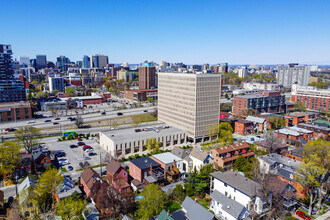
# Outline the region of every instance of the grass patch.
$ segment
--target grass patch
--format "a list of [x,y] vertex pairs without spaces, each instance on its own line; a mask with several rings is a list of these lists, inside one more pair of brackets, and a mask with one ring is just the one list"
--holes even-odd
[[167,201],[165,205],[166,208],[164,209],[167,210],[171,213],[173,212],[181,209],[181,205],[178,203],[174,201]]
[[[107,165],[105,164],[99,164],[97,165],[91,166],[89,167],[93,169],[96,168],[101,167],[102,165],[102,167]],[[80,168],[75,171],[82,171],[83,169],[84,168]]]
[[203,198],[204,199],[198,199],[199,204],[203,206],[204,208],[208,209],[209,203],[207,199]]
[[67,172],[67,169],[64,167],[62,167],[61,170],[63,172]]

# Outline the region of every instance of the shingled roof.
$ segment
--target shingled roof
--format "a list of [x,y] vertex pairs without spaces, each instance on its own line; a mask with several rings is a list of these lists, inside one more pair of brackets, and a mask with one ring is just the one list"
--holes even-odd
[[111,160],[107,166],[106,167],[107,171],[111,173],[113,175],[118,171],[121,166],[121,164],[115,160]]
[[89,167],[85,169],[81,174],[81,180],[83,180],[86,184],[87,188],[91,189],[91,188],[94,184],[96,182],[96,178],[97,179],[103,180],[102,179],[96,171],[91,168],[90,169]]

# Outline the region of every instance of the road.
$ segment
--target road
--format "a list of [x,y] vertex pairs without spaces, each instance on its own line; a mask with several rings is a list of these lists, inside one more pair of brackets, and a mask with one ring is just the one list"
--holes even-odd
[[[0,132],[2,129],[2,133],[8,133],[4,131],[4,129],[9,128],[21,127],[26,126],[31,126],[44,129],[45,128],[54,128],[59,127],[65,125],[73,124],[76,122],[68,120],[67,117],[69,116],[63,116],[59,120],[55,120],[54,121],[55,117],[44,119],[46,118],[38,119],[34,119],[32,120],[36,122],[32,124],[26,124],[28,123],[26,122],[30,120],[25,120],[14,122],[9,122],[1,123],[0,128]],[[100,113],[96,113],[88,114],[81,115],[84,121],[85,122],[89,122],[93,121],[110,119],[119,117],[123,117],[116,114],[119,112],[123,113],[123,116],[129,116],[146,113],[145,110],[149,112],[151,112],[158,107],[152,106],[150,107],[146,107],[127,109],[120,110],[107,112],[106,115],[101,115]],[[45,122],[46,119],[53,120],[50,122]],[[56,125],[53,125],[53,122],[57,122],[60,124]]]

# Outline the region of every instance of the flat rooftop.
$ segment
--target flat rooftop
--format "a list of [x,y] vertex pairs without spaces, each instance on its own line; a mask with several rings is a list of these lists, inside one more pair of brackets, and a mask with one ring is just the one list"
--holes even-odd
[[[185,133],[187,132],[183,130],[172,126],[169,126],[165,124],[157,124],[159,125],[146,126],[142,126],[123,129],[114,130],[102,132],[105,135],[109,138],[115,143],[120,143],[136,141],[149,139],[152,138],[156,138],[166,136],[175,135],[181,133]],[[137,132],[138,128],[141,131]]]
[[165,153],[158,154],[151,156],[157,159],[165,164],[173,163],[174,159],[176,161],[182,161],[182,159],[175,155],[169,152],[165,152]]

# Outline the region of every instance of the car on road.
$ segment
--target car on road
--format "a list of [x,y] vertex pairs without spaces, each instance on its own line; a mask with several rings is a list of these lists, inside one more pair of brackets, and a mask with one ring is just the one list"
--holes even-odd
[[71,171],[73,170],[73,167],[72,166],[68,166],[68,170]]
[[77,118],[73,117],[69,120],[71,121],[75,121],[76,119]]
[[5,131],[10,132],[16,131],[16,129],[14,128],[6,128]]
[[310,217],[306,215],[306,214],[301,211],[296,211],[296,215],[304,219],[305,220],[310,220]]
[[143,112],[148,112],[148,110],[144,110]]
[[77,145],[80,146],[84,146],[86,144],[83,142],[78,142]]
[[45,120],[44,122],[51,122],[51,120],[47,119],[49,120]]
[[84,160],[91,160],[91,158],[87,156],[84,156]]
[[124,114],[120,112],[119,113],[118,111],[117,116],[122,116]]
[[94,152],[90,152],[89,151],[88,156],[93,156],[98,154]]
[[93,108],[93,106],[89,106],[88,108]]
[[60,120],[60,118],[56,118],[53,120]]
[[26,123],[29,124],[37,123],[33,120],[29,121]]
[[101,115],[106,115],[106,112],[102,112]]
[[58,122],[54,122],[53,125],[58,125],[59,123]]
[[70,148],[77,148],[79,146],[75,145],[70,145]]
[[82,141],[82,138],[80,137],[77,138],[78,141]]

